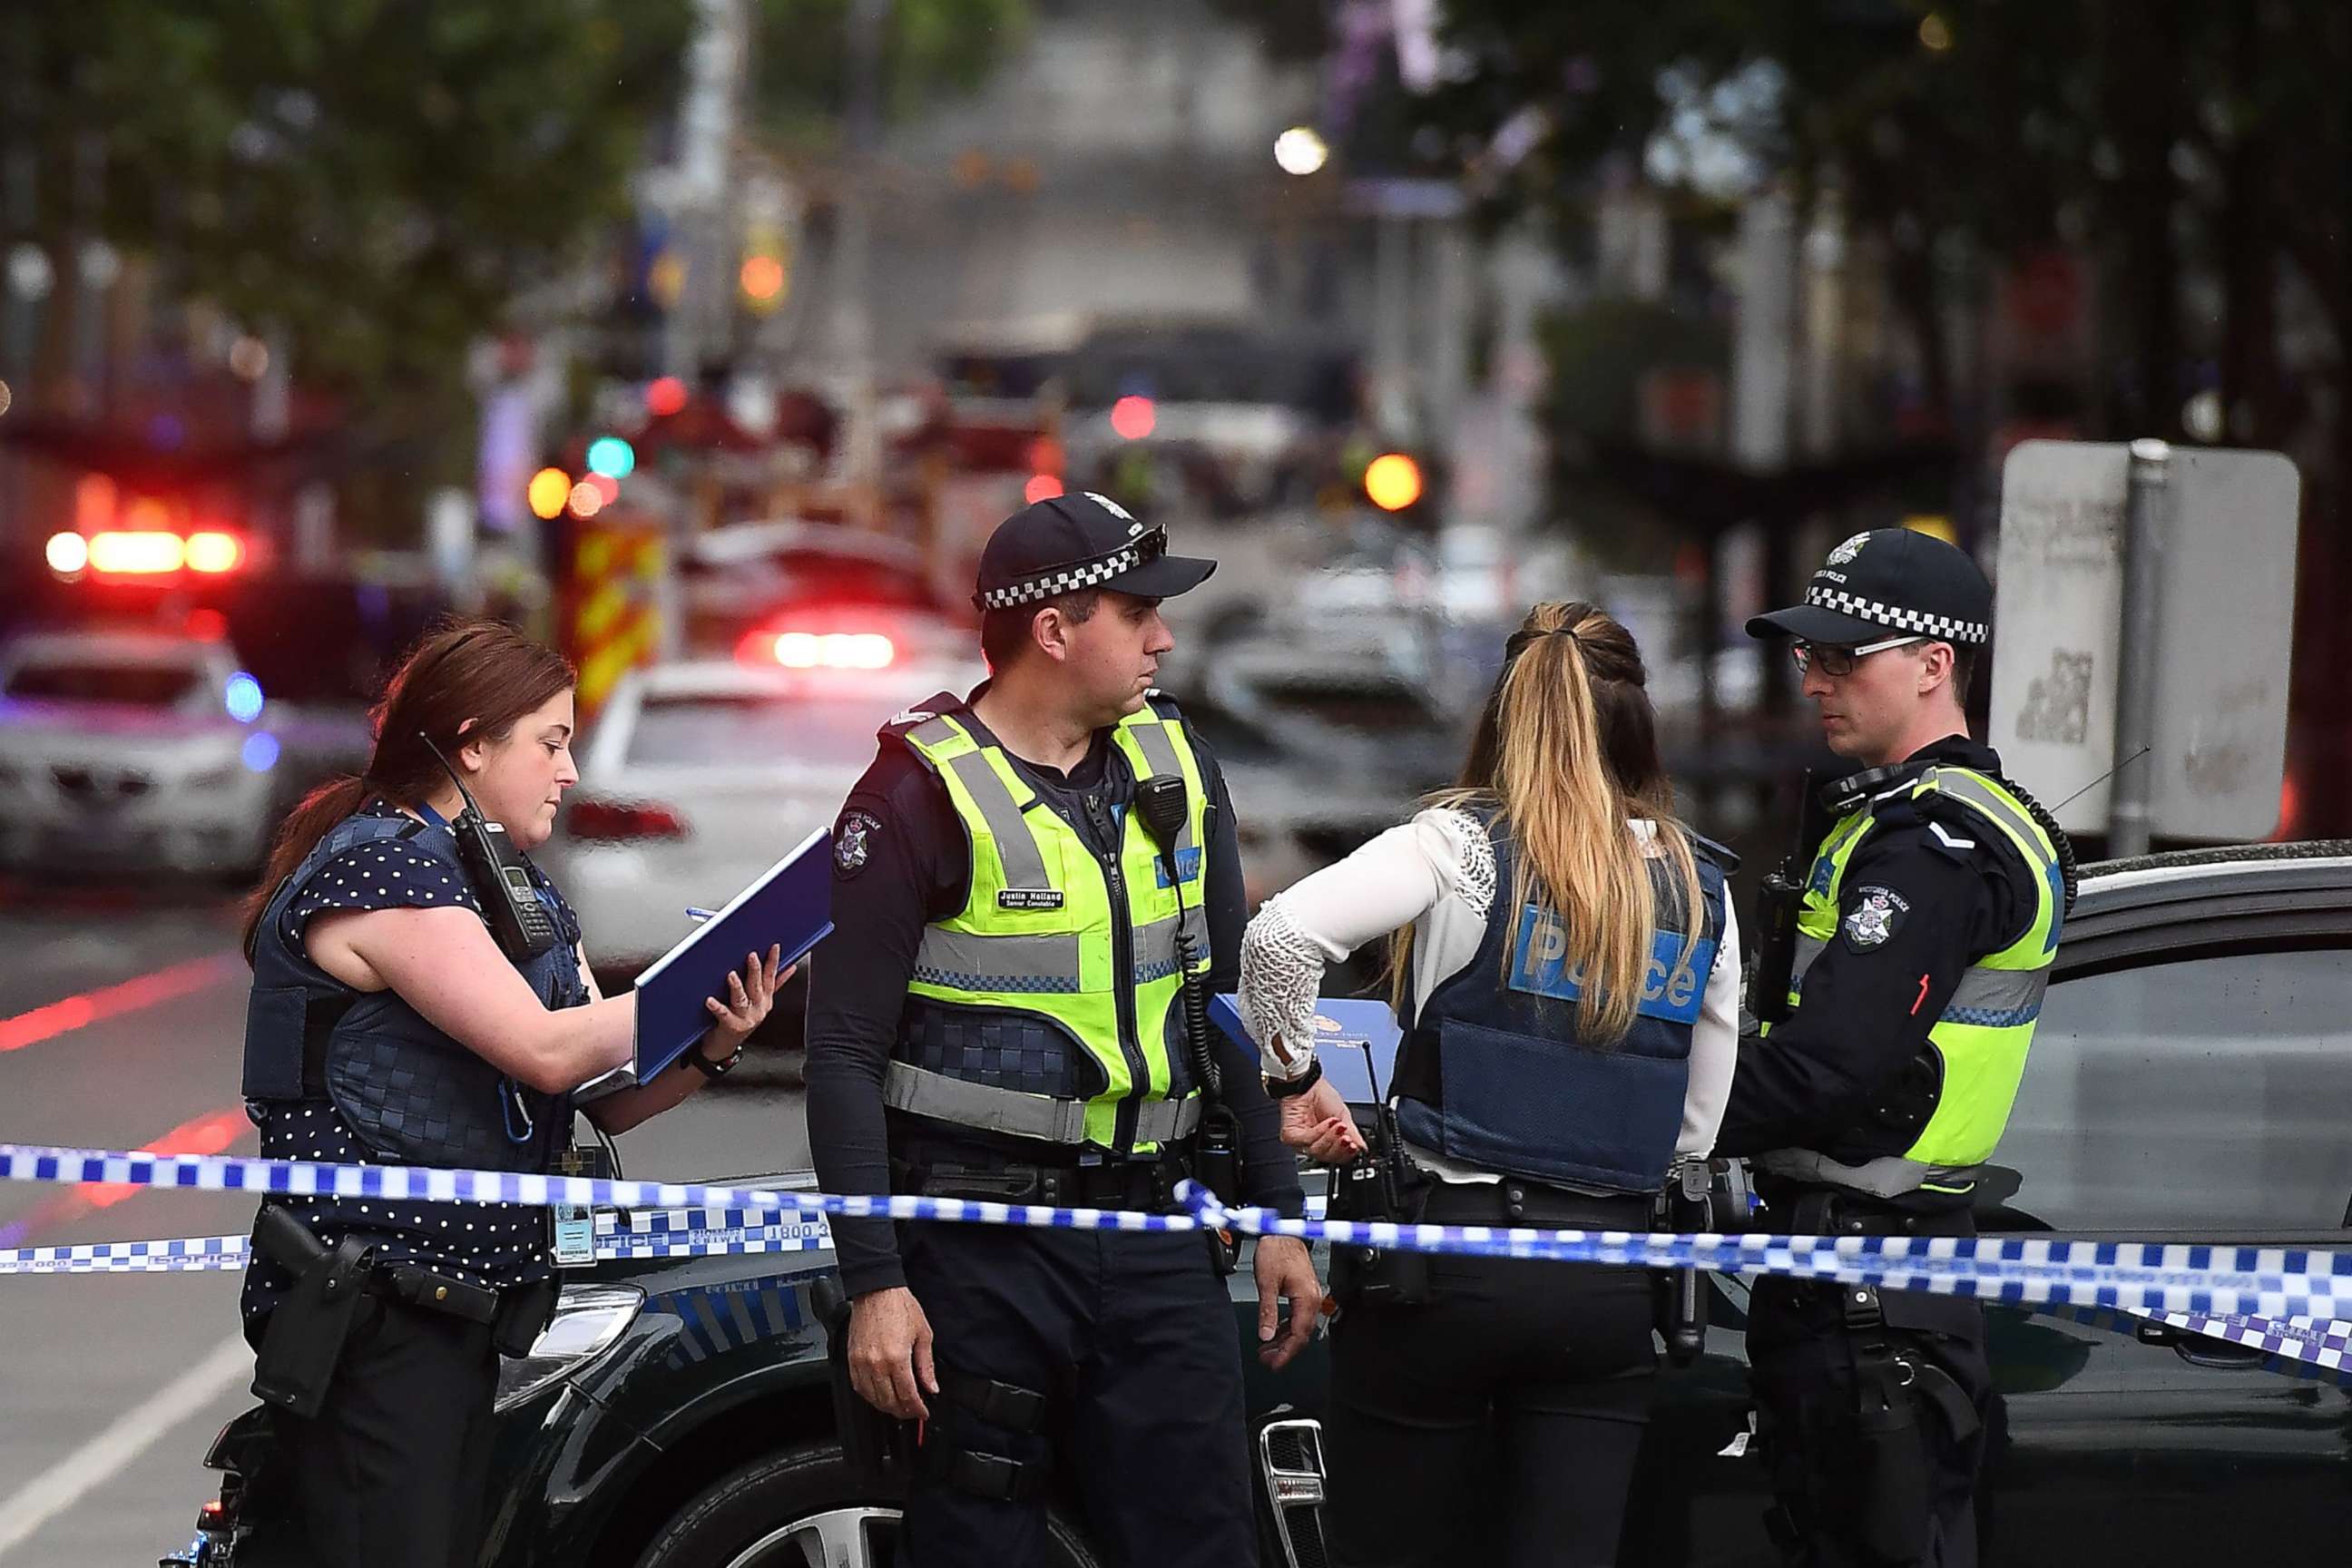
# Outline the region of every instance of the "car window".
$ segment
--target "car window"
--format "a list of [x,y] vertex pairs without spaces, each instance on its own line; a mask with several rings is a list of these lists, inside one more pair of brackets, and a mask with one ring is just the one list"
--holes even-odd
[[896,710],[890,702],[868,695],[852,699],[782,698],[766,694],[647,695],[625,740],[625,760],[627,764],[654,766],[765,764],[840,765],[859,771],[874,756],[877,731]]
[[1431,730],[1438,726],[1436,716],[1417,692],[1403,687],[1349,685],[1268,684],[1260,688],[1258,695],[1273,719],[1297,718],[1346,731],[1385,736]]
[[7,679],[5,695],[19,699],[103,703],[157,708],[173,707],[192,697],[203,680],[203,672],[187,665],[171,664],[56,661],[26,663]]
[[2309,949],[2191,957],[2063,981],[2050,990],[2011,1122],[1995,1161],[2021,1172],[2023,1184],[2009,1205],[2060,1230],[2334,1229],[2344,1226],[2352,1192],[2352,953]]

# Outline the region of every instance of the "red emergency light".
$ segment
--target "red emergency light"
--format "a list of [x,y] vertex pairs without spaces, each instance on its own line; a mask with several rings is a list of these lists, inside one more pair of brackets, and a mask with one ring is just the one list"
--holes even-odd
[[738,647],[738,661],[757,665],[772,663],[791,669],[873,670],[888,668],[896,661],[897,648],[891,638],[880,633],[767,631],[751,633]]
[[231,532],[205,529],[184,536],[167,530],[103,530],[86,536],[75,531],[50,535],[44,551],[47,563],[58,575],[70,577],[86,571],[105,577],[157,577],[189,572],[213,576],[234,572],[246,563],[248,552],[245,540]]

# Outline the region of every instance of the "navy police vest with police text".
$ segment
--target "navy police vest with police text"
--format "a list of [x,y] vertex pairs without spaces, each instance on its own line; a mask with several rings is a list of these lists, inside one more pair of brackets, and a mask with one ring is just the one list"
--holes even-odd
[[1636,1014],[1625,1037],[1606,1045],[1584,1045],[1577,1036],[1582,988],[1566,963],[1567,939],[1557,914],[1535,905],[1509,908],[1517,855],[1506,823],[1491,815],[1486,821],[1496,860],[1497,892],[1476,957],[1437,986],[1415,1016],[1400,1056],[1396,1083],[1399,1125],[1409,1141],[1471,1166],[1586,1192],[1646,1194],[1661,1191],[1675,1156],[1686,1094],[1692,1038],[1724,928],[1725,881],[1721,869],[1702,853],[1695,857],[1703,910],[1695,934],[1681,909],[1683,891],[1665,859],[1649,861],[1658,926]]

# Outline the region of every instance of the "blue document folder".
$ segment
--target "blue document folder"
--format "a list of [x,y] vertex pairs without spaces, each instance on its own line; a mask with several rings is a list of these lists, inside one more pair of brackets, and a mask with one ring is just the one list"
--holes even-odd
[[726,998],[728,974],[741,972],[747,955],[780,946],[784,965],[796,962],[834,929],[829,909],[833,884],[830,830],[819,828],[640,973],[635,983],[636,1003],[634,1077],[640,1083],[649,1081],[699,1039],[713,1021],[704,1004],[709,997]]
[[[1319,998],[1316,1014],[1316,1048],[1326,1073],[1348,1104],[1374,1105],[1391,1091],[1401,1033],[1388,1003],[1380,1000]],[[1233,994],[1222,994],[1211,1000],[1211,1020],[1255,1058],[1261,1048],[1244,1031]]]

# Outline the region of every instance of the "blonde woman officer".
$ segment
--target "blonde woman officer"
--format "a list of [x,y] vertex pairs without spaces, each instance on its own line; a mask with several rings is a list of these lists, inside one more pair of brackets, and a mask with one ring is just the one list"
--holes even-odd
[[[1404,1035],[1390,1091],[1407,1154],[1406,1207],[1424,1222],[1643,1230],[1675,1163],[1707,1155],[1737,1058],[1738,942],[1717,851],[1675,821],[1638,647],[1623,626],[1590,605],[1537,605],[1510,639],[1459,781],[1413,818],[1266,902],[1243,942],[1240,1000],[1293,1148],[1335,1163],[1360,1152],[1364,1142],[1313,1055],[1312,1014],[1325,965],[1391,931],[1395,1003]],[[1330,1453],[1334,1558],[1351,1568],[1454,1562],[1466,1540],[1492,1531],[1492,1559],[1516,1565],[1611,1564],[1654,1384],[1653,1283],[1639,1268],[1387,1253],[1362,1264],[1334,1330]]]

